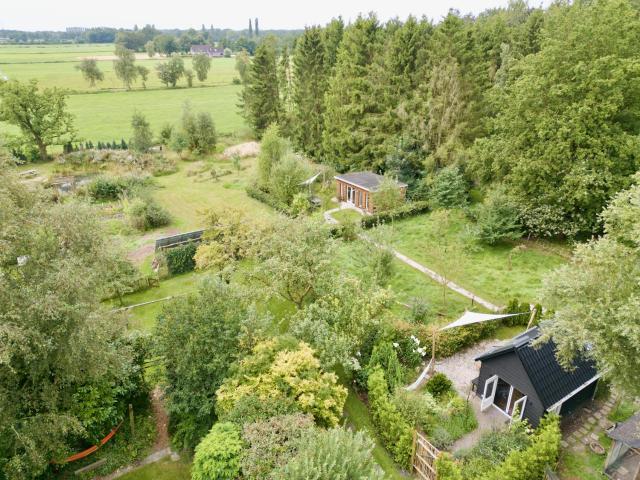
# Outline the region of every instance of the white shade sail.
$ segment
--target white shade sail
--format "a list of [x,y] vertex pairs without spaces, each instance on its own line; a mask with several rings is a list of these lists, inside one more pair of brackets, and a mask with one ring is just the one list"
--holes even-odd
[[[441,330],[445,330],[453,328],[472,324],[501,319],[518,315],[522,315],[523,313],[509,314],[489,314],[466,311],[458,320],[457,320],[441,328]],[[528,313],[530,312],[523,312]]]

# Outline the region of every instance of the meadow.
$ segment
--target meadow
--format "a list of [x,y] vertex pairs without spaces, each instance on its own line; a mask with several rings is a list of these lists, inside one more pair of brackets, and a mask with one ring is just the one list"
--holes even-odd
[[[239,114],[237,106],[240,86],[232,83],[237,74],[234,67],[236,59],[230,58],[213,59],[208,78],[203,83],[194,78],[193,88],[187,88],[185,78],[181,79],[176,88],[165,88],[157,77],[155,66],[166,59],[157,57],[151,59],[139,53],[137,63],[150,69],[145,89],[138,80],[128,92],[114,74],[112,57],[114,45],[68,45],[0,46],[0,76],[21,81],[37,79],[41,87],[59,87],[69,90],[68,106],[75,119],[78,137],[96,143],[130,138],[130,118],[135,111],[143,113],[156,133],[164,123],[177,123],[184,106],[188,102],[194,110],[210,112],[220,134],[227,135],[246,130],[244,121]],[[95,57],[106,78],[91,89],[76,67],[83,57]],[[18,134],[17,129],[0,122],[0,133]],[[185,56],[185,68],[192,68],[191,59]]]

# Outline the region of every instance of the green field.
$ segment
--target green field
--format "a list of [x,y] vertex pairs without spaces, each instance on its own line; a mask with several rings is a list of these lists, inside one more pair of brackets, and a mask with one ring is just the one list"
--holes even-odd
[[[213,59],[208,78],[203,83],[194,78],[194,87],[186,88],[186,79],[181,79],[177,88],[171,89],[163,86],[156,75],[155,66],[166,59],[155,58],[150,60],[145,54],[136,62],[149,68],[149,76],[144,90],[139,82],[135,83],[131,91],[125,91],[122,84],[114,75],[112,57],[114,45],[88,45],[0,46],[0,75],[21,81],[37,79],[42,87],[61,87],[70,90],[68,102],[69,110],[76,118],[75,124],[79,138],[95,142],[127,139],[131,136],[130,122],[133,112],[138,111],[146,115],[155,133],[165,123],[178,123],[185,102],[189,102],[194,110],[210,112],[220,134],[232,134],[245,129],[244,121],[238,113],[237,103],[240,86],[231,84],[236,75],[234,58]],[[98,57],[98,66],[104,73],[106,79],[91,89],[76,67],[82,57]],[[17,129],[0,123],[0,132],[18,133]],[[191,68],[191,58],[185,57],[185,68]]]

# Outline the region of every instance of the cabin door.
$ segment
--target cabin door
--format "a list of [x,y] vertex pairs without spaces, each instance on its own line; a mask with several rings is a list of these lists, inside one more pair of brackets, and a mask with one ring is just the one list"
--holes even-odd
[[486,380],[484,387],[484,390],[481,402],[481,411],[484,411],[492,405],[495,397],[497,386],[499,376],[495,375]]
[[348,203],[354,204],[355,202],[355,194],[356,192],[354,188],[353,187],[347,186],[347,199]]

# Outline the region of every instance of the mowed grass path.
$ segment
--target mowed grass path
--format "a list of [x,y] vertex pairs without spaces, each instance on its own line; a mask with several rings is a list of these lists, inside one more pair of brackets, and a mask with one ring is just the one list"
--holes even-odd
[[475,242],[469,235],[470,224],[462,211],[451,211],[448,227],[445,231],[436,231],[437,226],[429,213],[393,223],[393,247],[415,260],[441,273],[447,272],[447,261],[441,257],[442,250],[436,246],[446,237],[446,242],[457,247],[454,251],[458,255],[455,268],[449,268],[451,280],[476,294],[494,303],[505,305],[512,298],[534,303],[540,300],[539,293],[544,276],[567,261],[569,253],[568,247],[544,242],[520,242],[521,247],[520,251],[514,251],[515,244],[507,244],[492,246],[485,246]]

